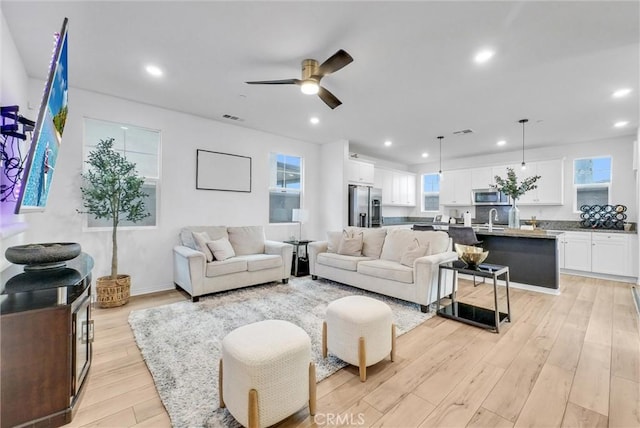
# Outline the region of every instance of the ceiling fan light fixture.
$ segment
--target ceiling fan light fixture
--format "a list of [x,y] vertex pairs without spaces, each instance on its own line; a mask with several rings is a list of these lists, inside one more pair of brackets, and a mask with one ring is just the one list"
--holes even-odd
[[313,95],[318,94],[319,90],[319,85],[315,80],[309,79],[308,80],[304,80],[301,85],[301,92],[308,95]]

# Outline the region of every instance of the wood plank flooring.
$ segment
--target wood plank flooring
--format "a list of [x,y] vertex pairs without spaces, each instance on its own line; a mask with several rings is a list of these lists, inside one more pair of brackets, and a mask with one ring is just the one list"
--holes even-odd
[[[386,360],[368,369],[366,383],[360,383],[357,369],[348,367],[319,383],[317,416],[311,419],[306,408],[281,423],[279,427],[335,426],[392,427],[640,427],[640,336],[639,321],[629,284],[604,280],[562,275],[560,297],[513,289],[511,299],[514,322],[503,327],[500,335],[451,320],[434,317],[398,339],[396,362]],[[133,298],[124,308],[94,309],[95,328],[94,357],[85,393],[70,427],[169,427],[170,421],[135,342],[127,321],[129,311],[184,300],[185,296],[176,290]],[[461,279],[459,299],[492,308],[492,290],[487,285],[476,287]]]

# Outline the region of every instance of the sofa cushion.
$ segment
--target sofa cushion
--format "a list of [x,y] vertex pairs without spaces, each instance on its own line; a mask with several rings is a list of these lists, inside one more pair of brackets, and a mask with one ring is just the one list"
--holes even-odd
[[223,261],[214,261],[207,263],[206,270],[206,277],[214,277],[246,271],[247,269],[247,261],[239,258],[234,257]]
[[383,246],[380,258],[389,261],[400,262],[402,256],[408,248],[412,246],[415,238],[414,231],[407,229],[392,229],[387,234]]
[[401,264],[409,267],[413,267],[415,260],[426,255],[429,249],[429,243],[426,245],[421,245],[416,238],[414,241],[414,245],[408,248],[402,256],[400,262]]
[[238,256],[234,258],[246,261],[247,265],[247,270],[251,272],[279,267],[281,267],[283,263],[282,257],[280,255],[264,254],[253,254],[249,255]]
[[367,257],[359,257],[353,256],[341,255],[334,253],[320,253],[317,257],[316,262],[323,265],[345,270],[356,271],[359,262],[366,261],[371,259]]
[[193,233],[192,231],[187,228],[183,228],[180,232],[180,241],[181,245],[185,246],[194,250],[200,251],[200,249],[194,238]]
[[449,248],[450,242],[450,238],[448,234],[443,231],[414,231],[415,237],[419,241],[421,246],[425,246],[428,244],[429,248],[426,255],[440,254],[446,252]]
[[380,228],[370,229],[372,228],[363,230],[363,243],[362,254],[367,257],[370,257],[376,259],[380,258],[387,231],[388,230]]
[[353,256],[362,256],[363,237],[363,233],[349,233],[345,231],[342,237],[338,246],[338,254],[342,255]]
[[235,252],[228,239],[229,238],[219,238],[221,239],[206,242],[206,244],[213,254],[215,260],[219,260],[222,261],[235,256]]
[[209,237],[208,233],[203,231],[204,232],[193,232],[192,234],[197,245],[199,250],[200,251],[205,254],[206,261],[209,262],[213,261],[213,254],[207,245],[207,242],[213,240]]
[[380,260],[361,261],[363,262],[358,263],[357,272],[362,274],[384,279],[411,284],[413,283],[413,268],[408,267],[393,261],[378,259]]
[[327,252],[332,253],[337,253],[338,251],[338,247],[340,243],[343,233],[342,231],[331,231],[327,232],[327,241],[328,243]]
[[229,235],[229,240],[236,254],[236,255],[263,254],[265,247],[264,243],[265,239],[264,231],[262,226],[246,226],[244,227],[229,227],[227,231]]

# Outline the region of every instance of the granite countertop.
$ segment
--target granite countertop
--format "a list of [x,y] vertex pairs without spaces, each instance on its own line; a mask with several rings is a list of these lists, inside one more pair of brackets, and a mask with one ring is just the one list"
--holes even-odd
[[[581,232],[612,233],[631,234],[637,234],[637,227],[636,223],[631,223],[631,230],[610,229],[596,228],[585,228],[580,226],[580,222],[576,220],[538,220],[536,231],[541,230],[553,232],[568,232],[566,231]],[[434,225],[432,217],[385,217],[383,226],[404,225],[412,224],[429,225]],[[498,224],[497,227],[506,228],[506,225]],[[456,226],[462,226],[462,223],[456,223]],[[524,233],[531,232],[525,230]]]
[[478,230],[474,232],[478,235],[494,236],[516,237],[527,238],[548,239],[552,239],[554,240],[564,232],[558,231],[549,231],[540,229],[530,230],[512,229],[506,228],[503,230],[496,230],[492,231],[484,230]]

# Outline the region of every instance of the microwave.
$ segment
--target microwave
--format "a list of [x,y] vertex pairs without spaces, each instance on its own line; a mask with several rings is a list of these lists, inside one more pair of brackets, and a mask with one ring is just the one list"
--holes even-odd
[[474,205],[511,205],[510,197],[507,195],[494,189],[473,189],[472,192],[472,200]]

